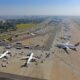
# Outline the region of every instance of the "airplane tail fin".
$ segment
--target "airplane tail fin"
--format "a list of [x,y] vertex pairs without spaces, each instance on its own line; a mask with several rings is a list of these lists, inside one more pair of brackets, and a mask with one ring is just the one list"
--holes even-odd
[[67,45],[71,42],[69,41],[65,44]]
[[80,42],[79,42],[75,44],[75,46],[79,46]]

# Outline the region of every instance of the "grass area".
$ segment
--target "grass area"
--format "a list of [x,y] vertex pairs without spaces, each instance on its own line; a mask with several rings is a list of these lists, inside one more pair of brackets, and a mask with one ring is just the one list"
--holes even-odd
[[[18,24],[16,25],[17,29],[18,30],[14,31],[12,31],[14,35],[16,31],[17,34],[17,32],[22,32],[30,28],[35,27],[35,24],[31,23],[29,24]],[[7,40],[11,38],[11,35],[7,34],[0,34],[0,39],[8,41],[10,40]]]
[[36,24],[29,23],[31,24],[17,24],[16,27],[18,30],[22,30],[25,29],[23,30],[30,28],[31,28]]
[[5,40],[7,41],[11,36],[6,34],[4,35],[0,35],[0,39]]

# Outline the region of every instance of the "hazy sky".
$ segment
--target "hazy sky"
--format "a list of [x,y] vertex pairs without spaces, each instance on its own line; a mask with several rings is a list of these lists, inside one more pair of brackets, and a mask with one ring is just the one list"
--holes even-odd
[[80,15],[80,0],[0,0],[0,15]]

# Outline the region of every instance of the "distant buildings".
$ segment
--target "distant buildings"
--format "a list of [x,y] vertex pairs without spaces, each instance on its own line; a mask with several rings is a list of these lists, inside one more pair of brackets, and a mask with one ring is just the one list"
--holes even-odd
[[16,29],[16,27],[15,23],[10,22],[12,21],[4,20],[0,20],[0,33],[5,32],[7,31]]

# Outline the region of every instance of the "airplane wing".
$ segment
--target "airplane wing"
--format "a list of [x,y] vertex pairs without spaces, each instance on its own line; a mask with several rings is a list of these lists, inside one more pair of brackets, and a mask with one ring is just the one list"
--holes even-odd
[[10,51],[7,51],[2,54],[0,54],[0,59],[5,57],[9,57],[8,53],[10,53]]
[[22,57],[21,60],[28,60],[29,58],[29,56],[25,56],[27,57]]
[[64,49],[67,54],[69,49],[70,51],[70,48],[66,46],[64,46],[66,47],[62,49]]
[[29,61],[29,63],[32,62],[38,62],[36,61],[40,58],[35,57],[31,57],[33,58]]
[[68,50],[69,50],[71,49],[67,46],[64,47]]
[[38,59],[39,58],[33,57],[32,58],[30,62],[36,62]]
[[67,48],[64,48],[64,50],[67,54],[68,52]]
[[0,59],[6,56],[6,54],[4,55],[5,54],[1,54],[0,57]]

